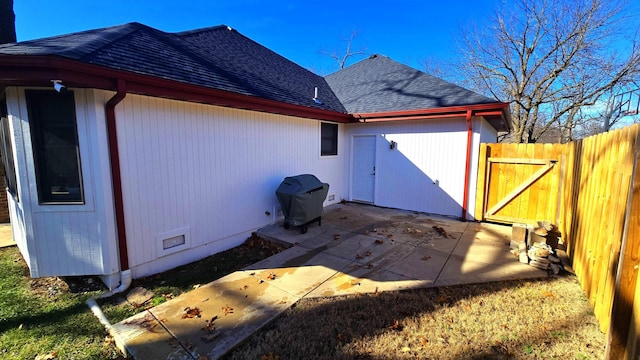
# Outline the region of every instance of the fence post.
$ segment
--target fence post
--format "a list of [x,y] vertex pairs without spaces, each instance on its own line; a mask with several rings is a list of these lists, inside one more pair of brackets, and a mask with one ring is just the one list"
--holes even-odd
[[488,155],[490,152],[488,144],[482,143],[480,146],[478,160],[478,172],[476,190],[476,202],[475,206],[474,217],[476,221],[483,221],[484,217],[485,199],[486,186],[487,162]]

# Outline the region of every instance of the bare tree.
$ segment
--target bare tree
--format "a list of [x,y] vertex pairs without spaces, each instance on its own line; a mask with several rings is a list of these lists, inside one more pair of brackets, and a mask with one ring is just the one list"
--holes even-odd
[[462,68],[470,86],[499,100],[512,103],[512,141],[523,143],[534,142],[552,127],[559,127],[562,133],[562,141],[573,139],[572,131],[580,122],[581,110],[595,105],[615,87],[640,78],[640,48],[638,42],[637,26],[629,26],[633,18],[627,14],[624,0],[515,0],[506,7],[496,12],[491,19],[492,23],[481,30],[473,29],[464,30],[463,39],[464,62]]
[[13,10],[13,0],[0,0],[0,44],[16,42],[15,21],[15,14]]
[[355,38],[358,34],[358,32],[354,30],[351,33],[348,39],[343,39],[346,44],[346,48],[344,52],[340,52],[336,50],[332,51],[321,51],[321,53],[330,57],[336,61],[340,69],[344,69],[346,66],[348,60],[353,57],[361,56],[365,56],[367,52],[366,46],[356,50],[352,49],[353,42]]

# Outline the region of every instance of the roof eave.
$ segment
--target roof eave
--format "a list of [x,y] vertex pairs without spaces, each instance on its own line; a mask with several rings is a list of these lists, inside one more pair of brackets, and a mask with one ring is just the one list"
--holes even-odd
[[472,116],[477,116],[486,118],[496,130],[507,132],[512,128],[510,126],[511,120],[509,108],[509,103],[496,102],[492,103],[456,106],[422,109],[383,112],[369,113],[356,113],[352,114],[355,119],[361,122],[379,122],[402,121],[420,120],[429,119],[444,118],[465,117],[468,111],[472,111]]
[[56,56],[0,55],[0,88],[7,86],[51,86],[51,80],[61,80],[67,87],[92,88],[117,91],[117,79],[126,80],[128,92],[132,93],[221,106],[285,115],[343,123],[353,122],[353,118],[350,114],[282,102],[185,83],[173,80],[90,64]]

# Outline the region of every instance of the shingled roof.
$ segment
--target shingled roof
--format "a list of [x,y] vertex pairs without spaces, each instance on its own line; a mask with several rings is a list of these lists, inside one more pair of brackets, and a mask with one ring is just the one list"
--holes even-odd
[[[322,77],[316,75],[224,25],[192,31],[177,33],[166,33],[136,22],[123,25],[11,44],[0,45],[0,55],[46,56],[62,57],[88,64],[176,81],[280,102],[345,113],[345,109]],[[319,103],[313,100],[317,86]]]
[[401,111],[423,109],[497,103],[497,101],[402,64],[382,55],[374,55],[368,58],[330,75],[325,78],[348,112],[352,114]]
[[[127,93],[134,93],[318,119],[342,122],[376,118],[385,122],[402,111],[403,121],[410,115],[415,119],[442,116],[464,116],[466,110],[472,110],[474,116],[484,116],[498,131],[508,130],[508,104],[501,103],[392,60],[384,56],[376,55],[323,78],[307,70],[224,25],[177,33],[167,33],[136,22],[123,25],[16,43],[0,45],[0,87],[11,85],[49,86],[52,79],[62,79],[69,87],[84,87],[115,90],[125,83]],[[315,100],[316,88],[319,102]]]

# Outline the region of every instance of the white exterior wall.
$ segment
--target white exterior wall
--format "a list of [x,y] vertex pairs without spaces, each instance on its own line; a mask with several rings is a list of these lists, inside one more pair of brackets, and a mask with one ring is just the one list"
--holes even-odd
[[[449,216],[461,217],[464,188],[467,141],[467,126],[464,118],[456,119],[428,120],[420,121],[352,124],[348,126],[350,138],[356,135],[376,135],[376,171],[374,204],[380,206],[405,209]],[[472,160],[472,173],[470,179],[470,188],[474,189],[473,194],[469,193],[469,212],[473,213],[476,171],[474,166],[477,162],[480,133],[478,126],[485,120],[473,119],[474,129]],[[396,149],[390,150],[390,141],[395,141],[397,145]],[[350,172],[350,163],[345,171]],[[352,161],[350,153],[348,160]],[[351,178],[348,183],[351,188]]]
[[[116,108],[117,127],[121,166],[129,258],[134,277],[145,276],[202,258],[240,244],[256,229],[275,221],[278,206],[275,191],[285,176],[309,173],[330,184],[329,196],[334,195],[334,200],[325,204],[336,203],[346,197],[344,166],[346,140],[344,126],[339,126],[339,155],[330,157],[320,157],[320,121],[128,94]],[[185,237],[186,244],[163,251],[163,239],[181,235]],[[103,99],[109,98],[112,93],[102,92]]]
[[28,114],[24,92],[25,88],[8,88],[7,93],[7,104],[13,138],[18,187],[19,202],[9,196],[10,215],[15,239],[30,268],[32,277],[86,275],[111,275],[119,271],[117,255],[108,154],[105,150],[107,141],[105,130],[104,107],[96,104],[91,90],[71,89],[74,93],[79,146],[85,199],[85,205],[39,205],[38,199]]
[[475,203],[477,191],[477,183],[480,143],[493,143],[497,142],[497,130],[490,125],[487,121],[482,118],[475,118],[472,123],[473,131],[473,143],[471,161],[471,168],[469,184],[469,205],[467,209],[467,220],[478,220],[474,218],[475,209]]

